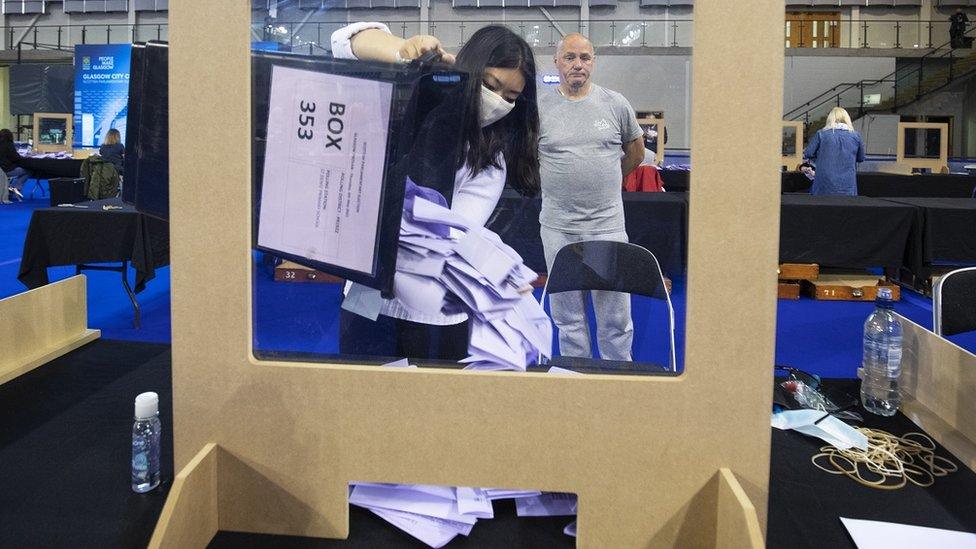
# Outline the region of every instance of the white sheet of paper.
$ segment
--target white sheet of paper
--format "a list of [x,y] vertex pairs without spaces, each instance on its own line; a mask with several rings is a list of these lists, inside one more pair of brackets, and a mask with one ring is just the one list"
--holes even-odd
[[577,499],[575,494],[567,493],[559,493],[545,492],[538,496],[516,499],[516,506],[517,516],[521,517],[532,516],[571,516],[576,514],[575,509],[575,504]]
[[504,281],[519,262],[512,258],[490,241],[484,237],[482,233],[472,231],[463,236],[455,247],[455,252],[462,257],[475,268],[492,284],[499,285]]
[[508,489],[486,488],[485,492],[489,499],[493,500],[500,499],[504,499],[528,497],[534,497],[542,494],[542,491],[528,490]]
[[398,252],[396,269],[398,271],[428,277],[439,277],[444,269],[445,259],[439,256],[425,256],[406,249],[400,249]]
[[447,208],[423,198],[417,197],[414,201],[412,213],[416,220],[424,222],[441,224],[460,229],[468,230],[471,224],[460,215],[453,211]]
[[267,136],[258,237],[258,245],[365,273],[373,272],[393,84],[278,66],[272,70]]
[[407,358],[403,358],[398,360],[381,365],[381,367],[388,368],[417,368],[417,366],[409,364],[409,360]]
[[454,487],[435,485],[413,484],[407,485],[399,485],[404,488],[450,500],[455,500],[456,498]]
[[585,374],[567,369],[556,366],[552,366],[546,373],[557,375],[569,375],[580,376]]
[[477,521],[477,517],[460,514],[457,510],[457,502],[453,497],[449,499],[411,489],[410,486],[393,485],[387,487],[375,485],[356,485],[349,497],[349,503],[355,505],[372,509],[376,508],[402,511],[460,522],[468,524],[473,524]]
[[436,549],[442,547],[448,543],[460,533],[450,521],[398,511],[382,509],[369,509],[374,513],[393,525],[431,547]]
[[374,321],[377,319],[382,308],[383,301],[382,296],[380,291],[360,284],[351,283],[341,304],[341,308]]
[[841,521],[852,537],[858,549],[916,549],[920,548],[961,549],[976,549],[976,534],[965,532],[907,525],[895,523],[847,518],[841,517]]
[[492,502],[488,498],[486,494],[482,489],[467,487],[457,487],[456,492],[458,511],[462,514],[470,515],[489,519],[494,517]]
[[517,346],[512,345],[497,331],[489,323],[473,322],[471,326],[469,346],[470,351],[476,351],[488,357],[495,357],[497,361],[503,364],[520,366],[523,370],[525,366],[525,355],[521,348],[521,335],[515,342]]
[[401,235],[400,246],[406,244],[414,251],[418,249],[436,253],[443,256],[447,256],[453,252],[454,242],[450,240],[431,237],[427,237],[415,235]]

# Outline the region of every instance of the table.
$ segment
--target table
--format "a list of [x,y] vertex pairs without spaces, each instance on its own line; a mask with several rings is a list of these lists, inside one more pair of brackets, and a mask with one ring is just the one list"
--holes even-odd
[[916,209],[912,206],[869,197],[815,196],[807,194],[783,194],[781,202],[780,263],[817,263],[822,266],[850,268],[889,267],[897,269],[920,245],[913,230],[916,219]]
[[905,266],[917,275],[928,275],[923,272],[935,263],[964,265],[976,263],[976,199],[957,198],[909,197],[886,199],[891,202],[913,206],[917,208],[916,224],[914,230],[921,245],[906,262]]
[[[688,192],[690,187],[690,171],[686,170],[674,170],[662,169],[661,174],[666,190],[670,192]],[[792,171],[787,172],[782,172],[781,179],[781,193],[807,191],[811,188],[812,182],[802,172]]]
[[955,198],[971,198],[976,188],[976,176],[953,174],[928,174],[908,175],[862,172],[857,177],[859,194],[874,197],[932,197]]
[[[858,172],[857,177],[859,195],[873,197],[928,197],[967,198],[972,197],[976,186],[976,176],[953,174],[944,175],[938,174],[903,175],[871,172]],[[689,191],[689,182],[690,172],[681,170],[662,170],[661,175],[667,191],[685,192]],[[809,191],[812,184],[801,172],[782,172],[782,192],[787,193]]]
[[[169,260],[169,245],[168,226],[166,222],[141,214],[118,198],[87,202],[71,207],[57,207],[38,209],[33,212],[25,239],[18,279],[29,288],[35,288],[48,283],[47,266],[74,265],[95,270],[121,270],[123,285],[135,309],[137,326],[139,321],[139,309],[135,297],[155,275],[155,269],[167,265]],[[128,261],[136,271],[134,291],[129,288],[126,271]],[[123,267],[91,267],[89,263],[121,262]],[[104,210],[105,205],[120,209]]]
[[47,179],[61,177],[76,178],[80,176],[82,160],[76,159],[71,159],[24,157],[20,162],[20,166],[31,172],[33,177],[40,179]]
[[[643,246],[653,253],[665,274],[678,275],[684,272],[687,243],[688,196],[684,193],[623,193],[626,227],[630,242]],[[512,191],[505,191],[487,227],[498,234],[504,242],[515,249],[523,258],[525,264],[539,273],[547,270],[540,237],[539,215],[541,207],[541,199],[525,199]]]
[[[9,546],[74,546],[81,540],[91,547],[142,547],[147,544],[173,480],[171,360],[167,345],[98,340],[0,386],[0,487],[0,538]],[[927,489],[911,486],[892,492],[863,488],[847,479],[815,470],[808,460],[822,444],[798,433],[773,430],[770,479],[768,547],[853,547],[837,516],[911,523],[916,525],[976,531],[976,508],[971,497],[976,491],[976,474],[964,467]],[[128,487],[132,398],[144,389],[159,392],[163,430],[162,459],[163,481],[159,489],[139,496]],[[299,547],[386,548],[420,547],[419,543],[365,510],[350,508],[351,535],[348,540],[315,540],[222,532],[214,539],[214,547]],[[574,547],[574,540],[561,532],[571,517],[516,519],[510,505],[499,503],[494,520],[478,522],[470,538],[458,539],[448,547]],[[868,425],[898,434],[919,429],[902,416],[887,419],[867,417]]]
[[[173,452],[170,354],[169,345],[98,340],[0,386],[0,505],[0,545],[8,547],[146,547],[173,480]],[[134,494],[129,485],[133,399],[138,393],[150,390],[159,393],[162,428],[161,488],[145,494]]]
[[[838,517],[855,518],[976,532],[976,506],[972,497],[976,490],[976,475],[940,446],[938,454],[951,459],[960,467],[959,471],[937,479],[932,487],[923,488],[910,484],[900,490],[888,491],[862,487],[845,476],[828,474],[814,467],[809,458],[827,443],[795,432],[772,429],[772,444],[767,545],[771,548],[855,548]],[[883,430],[897,435],[923,431],[901,413],[887,419],[858,409],[865,420],[863,426]],[[856,395],[859,387],[857,380],[824,380],[827,384],[842,385],[850,393]]]

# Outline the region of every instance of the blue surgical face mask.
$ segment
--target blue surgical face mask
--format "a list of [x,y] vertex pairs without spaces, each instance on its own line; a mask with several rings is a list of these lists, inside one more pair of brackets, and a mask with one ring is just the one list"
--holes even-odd
[[486,87],[487,86],[481,85],[480,126],[484,128],[496,122],[506,116],[514,107],[514,102],[508,102],[501,96]]

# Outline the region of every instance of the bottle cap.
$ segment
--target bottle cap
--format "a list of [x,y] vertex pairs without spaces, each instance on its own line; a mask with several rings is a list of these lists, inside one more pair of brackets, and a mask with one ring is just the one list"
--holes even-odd
[[892,300],[893,297],[891,289],[886,287],[881,287],[883,288],[879,288],[877,295],[879,299],[886,300]]
[[158,411],[158,394],[154,392],[146,392],[138,395],[135,400],[135,417],[138,419],[144,419],[154,417]]

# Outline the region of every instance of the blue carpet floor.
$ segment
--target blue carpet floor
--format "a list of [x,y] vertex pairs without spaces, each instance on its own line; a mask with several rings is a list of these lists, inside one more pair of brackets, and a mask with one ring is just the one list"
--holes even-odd
[[[818,301],[802,297],[799,301],[779,300],[776,339],[776,363],[793,366],[828,377],[853,377],[860,362],[862,324],[874,306],[870,303]],[[312,352],[329,354],[338,352],[338,309],[341,287],[335,284],[277,283],[255,257],[255,348],[265,350]],[[156,270],[156,276],[138,296],[142,311],[142,329],[132,327],[132,308],[123,290],[118,272],[88,272],[89,327],[101,329],[104,338],[152,342],[169,342],[171,326],[169,280],[170,268]],[[16,278],[24,239],[32,210],[47,206],[47,198],[36,198],[0,208],[0,288],[0,299],[26,290]],[[667,364],[667,337],[660,323],[666,322],[666,309],[661,301],[634,297],[635,338],[635,358]],[[920,324],[932,328],[930,299],[906,290],[895,310]],[[679,364],[683,363],[686,289],[684,278],[677,278],[674,282],[673,298],[677,328],[677,351]],[[949,338],[965,348],[976,352],[975,332]],[[48,271],[52,281],[72,276],[74,267],[55,267]],[[738,322],[734,310],[727,314],[727,323]],[[25,189],[28,196],[33,182]]]

